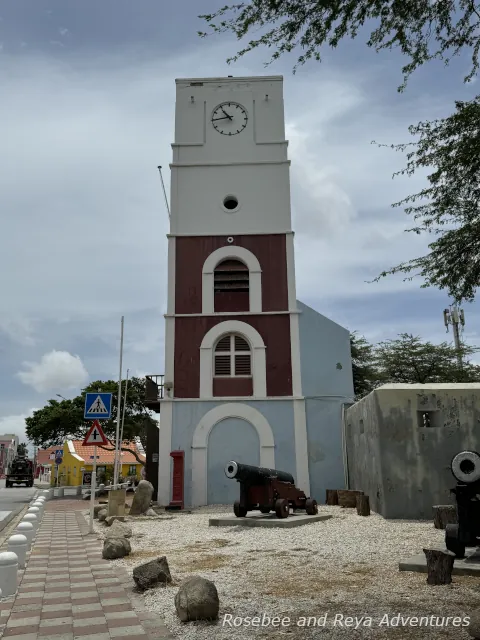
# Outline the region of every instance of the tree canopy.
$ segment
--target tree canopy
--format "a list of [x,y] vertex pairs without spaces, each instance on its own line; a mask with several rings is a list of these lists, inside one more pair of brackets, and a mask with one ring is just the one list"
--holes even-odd
[[[355,394],[356,399],[361,398],[380,385],[388,383],[404,383],[408,384],[480,382],[480,367],[468,359],[479,350],[474,347],[463,346],[458,353],[453,345],[446,342],[435,344],[428,341],[422,341],[421,337],[404,333],[395,338],[372,345],[363,337],[359,337],[355,334],[351,335],[352,362]],[[459,353],[462,357],[462,365],[458,361]]]
[[[26,433],[29,439],[36,445],[43,448],[63,444],[66,439],[83,439],[91,422],[83,418],[86,393],[99,391],[112,393],[112,417],[108,420],[103,420],[101,424],[107,438],[111,441],[115,442],[118,393],[118,382],[112,380],[91,382],[76,398],[58,401],[50,398],[46,406],[34,412],[31,417],[26,418]],[[123,441],[130,441],[139,436],[142,444],[146,445],[146,429],[148,424],[154,421],[144,403],[145,397],[145,379],[133,377],[128,382],[123,435]],[[126,380],[122,382],[122,411]]]
[[[403,92],[411,73],[434,58],[447,64],[461,53],[468,53],[471,61],[468,73],[463,80],[468,83],[478,73],[480,42],[480,8],[474,0],[393,0],[251,0],[226,6],[213,13],[200,16],[214,33],[232,33],[239,41],[254,32],[262,31],[227,62],[233,62],[259,46],[274,49],[269,64],[283,55],[297,50],[301,51],[294,69],[311,59],[321,61],[321,54],[327,48],[336,48],[342,39],[366,35],[366,45],[377,51],[397,49],[406,57],[407,62],[402,68],[403,82],[398,89]],[[446,118],[423,122],[408,128],[415,141],[405,144],[389,145],[393,149],[407,153],[407,163],[404,169],[393,175],[412,175],[419,169],[429,169],[427,188],[392,205],[405,208],[405,213],[413,215],[415,226],[408,231],[434,235],[427,254],[384,271],[374,280],[396,273],[404,273],[408,280],[418,275],[423,281],[422,287],[434,286],[445,290],[454,301],[472,301],[480,284],[480,216],[479,211],[480,95],[468,102],[456,101],[454,114]],[[368,23],[372,29],[368,37]],[[207,32],[199,32],[205,38]]]

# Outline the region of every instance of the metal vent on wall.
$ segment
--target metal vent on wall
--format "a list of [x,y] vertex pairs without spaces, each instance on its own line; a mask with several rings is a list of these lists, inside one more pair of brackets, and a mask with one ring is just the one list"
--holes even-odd
[[248,292],[249,288],[249,271],[246,265],[237,260],[225,260],[216,267],[214,274],[214,289],[215,293],[224,292],[235,292],[237,291]]

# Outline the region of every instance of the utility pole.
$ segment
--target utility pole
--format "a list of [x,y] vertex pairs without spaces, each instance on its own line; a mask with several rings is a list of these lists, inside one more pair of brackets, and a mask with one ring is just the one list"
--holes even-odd
[[462,351],[462,344],[460,336],[460,325],[462,329],[465,325],[465,318],[463,309],[460,309],[457,304],[455,304],[444,310],[443,314],[444,316],[444,322],[448,333],[449,330],[449,325],[452,325],[455,348],[457,352],[457,359],[459,367],[463,368]]

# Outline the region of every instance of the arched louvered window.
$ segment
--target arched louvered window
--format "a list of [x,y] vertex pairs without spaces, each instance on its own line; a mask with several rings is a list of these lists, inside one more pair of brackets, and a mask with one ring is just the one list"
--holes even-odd
[[247,266],[239,260],[233,259],[226,259],[219,263],[214,271],[214,311],[250,311],[249,298],[249,271]]
[[219,377],[240,377],[251,376],[251,352],[249,343],[241,336],[236,334],[231,334],[223,337],[216,344],[214,355],[214,376]]

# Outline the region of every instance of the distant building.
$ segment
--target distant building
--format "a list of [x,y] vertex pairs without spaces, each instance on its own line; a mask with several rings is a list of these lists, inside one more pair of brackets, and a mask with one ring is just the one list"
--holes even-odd
[[55,452],[59,447],[52,447],[45,449],[37,449],[35,477],[44,482],[49,482],[51,478],[51,472],[55,465],[54,460],[55,456]]
[[6,474],[11,461],[15,458],[19,442],[18,436],[11,434],[0,434],[0,478],[4,478]]
[[453,456],[464,450],[480,451],[480,383],[451,384],[388,384],[380,387],[345,411],[345,422],[349,488],[369,494],[372,509],[386,518],[409,519],[432,519],[432,505],[456,504],[449,490],[456,485],[450,466]]
[[[63,448],[62,463],[58,466],[59,484],[63,486],[87,486],[91,484],[91,474],[93,470],[94,446],[83,446],[83,440],[71,440],[64,443]],[[146,460],[142,446],[134,442],[125,442],[121,445],[135,451],[142,462],[137,460],[133,453],[125,451],[121,451],[121,470],[120,475],[124,478],[130,478],[141,479],[141,472]],[[97,478],[101,481],[102,476],[106,479],[113,477],[114,457],[114,450],[108,451],[97,447]],[[52,484],[56,482],[56,473],[52,473]],[[57,450],[62,448],[56,446]]]

